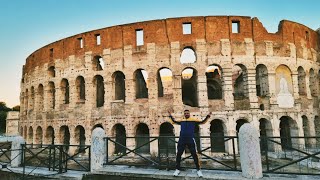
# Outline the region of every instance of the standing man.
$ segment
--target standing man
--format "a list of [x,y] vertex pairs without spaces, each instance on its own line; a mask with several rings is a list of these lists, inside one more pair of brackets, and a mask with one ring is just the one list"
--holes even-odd
[[186,147],[187,146],[194,160],[195,166],[196,164],[197,174],[199,177],[203,177],[203,175],[200,169],[200,165],[198,157],[196,150],[196,144],[194,138],[194,131],[196,124],[203,124],[210,118],[211,112],[207,115],[205,119],[201,121],[195,118],[190,117],[190,111],[185,109],[184,114],[184,119],[181,121],[176,121],[172,116],[170,111],[168,111],[169,115],[169,117],[173,123],[179,124],[181,126],[180,135],[177,147],[178,153],[177,151],[176,160],[176,169],[173,175],[174,176],[178,176],[180,172],[180,167],[181,157]]

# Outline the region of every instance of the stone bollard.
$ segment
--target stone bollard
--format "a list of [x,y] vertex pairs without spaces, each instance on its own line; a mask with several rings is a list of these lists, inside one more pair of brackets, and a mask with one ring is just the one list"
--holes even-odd
[[241,126],[239,133],[239,142],[240,154],[240,158],[242,173],[243,177],[253,179],[263,178],[262,169],[261,155],[260,151],[259,136],[258,132],[251,124],[247,123],[246,123]]
[[20,136],[16,136],[15,138],[14,136],[12,140],[11,151],[12,149],[11,154],[11,167],[19,167],[21,164],[21,159],[22,153],[21,144],[25,144],[25,142],[24,138]]
[[91,148],[91,172],[101,168],[103,167],[103,164],[106,158],[106,146],[105,142],[103,138],[106,136],[105,133],[104,129],[98,127],[94,129],[92,133]]

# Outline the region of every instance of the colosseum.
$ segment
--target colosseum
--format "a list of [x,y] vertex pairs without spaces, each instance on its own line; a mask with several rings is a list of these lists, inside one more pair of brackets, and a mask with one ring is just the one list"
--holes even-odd
[[[320,36],[318,32],[298,23],[286,20],[280,21],[277,33],[269,33],[258,19],[245,16],[200,16],[193,17],[170,18],[108,27],[79,34],[49,44],[33,52],[26,60],[23,70],[21,83],[19,132],[29,143],[40,144],[90,144],[92,130],[97,127],[101,127],[105,130],[106,136],[113,137],[122,144],[133,147],[143,144],[145,139],[134,141],[124,137],[146,137],[168,135],[179,135],[179,126],[168,123],[168,110],[172,111],[177,120],[182,118],[184,109],[189,109],[194,117],[202,119],[211,111],[212,115],[207,123],[196,128],[196,135],[201,136],[211,136],[210,140],[201,141],[197,139],[199,147],[211,146],[211,152],[224,152],[229,150],[222,140],[213,135],[236,136],[242,123],[250,123],[259,130],[261,136],[289,137],[296,136],[311,136],[320,135],[319,101],[320,77],[319,69],[320,55]],[[294,141],[289,138],[286,143],[296,143],[308,146],[316,145],[317,141],[300,139]],[[157,144],[140,148],[141,152],[151,153],[157,151]],[[116,152],[122,150],[116,147]]]

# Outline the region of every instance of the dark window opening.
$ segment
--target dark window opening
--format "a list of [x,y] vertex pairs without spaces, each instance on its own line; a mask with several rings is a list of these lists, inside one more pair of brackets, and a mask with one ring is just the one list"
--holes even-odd
[[49,77],[55,77],[55,68],[56,67],[52,66],[50,67],[49,67],[48,71]]
[[137,128],[136,133],[136,148],[141,147],[136,151],[139,153],[150,153],[150,149],[149,136],[149,129],[147,125],[143,123],[140,123]]
[[92,61],[92,64],[93,70],[98,71],[102,71],[104,68],[104,61],[102,57],[100,56],[95,56]]
[[53,58],[53,48],[51,48],[50,51],[50,58]]
[[64,104],[69,104],[69,99],[70,95],[69,86],[68,80],[64,79],[63,79],[61,83],[61,91],[63,95],[64,98],[63,101]]
[[181,78],[182,84],[182,98],[183,104],[188,105],[192,107],[198,107],[198,103],[197,82],[197,73],[194,69],[188,68],[182,72],[182,80]]
[[298,69],[298,91],[299,95],[303,96],[306,95],[306,78],[305,80],[306,74],[303,68],[300,66]]
[[95,83],[94,81],[96,88],[96,107],[102,107],[104,104],[104,96],[105,92],[104,85],[104,81],[102,76],[96,76],[95,79]]
[[52,126],[49,126],[46,131],[46,135],[45,136],[47,145],[48,144],[54,144],[54,140],[55,138],[54,134],[54,130]]
[[79,101],[83,101],[84,103],[85,97],[85,81],[83,77],[82,76],[78,76],[80,77],[77,77],[76,82],[77,96],[77,100]]
[[101,38],[100,34],[96,34],[95,37],[96,35],[96,45],[101,45]]
[[137,29],[136,32],[136,46],[140,46],[144,45],[144,34],[143,29]]
[[173,125],[167,122],[162,124],[161,123],[160,129],[159,150],[161,154],[164,154],[168,152],[170,154],[175,154],[176,151],[174,133],[174,129]]
[[115,127],[115,141],[119,144],[115,144],[115,154],[120,154],[118,153],[122,154],[126,153],[126,133],[125,128],[124,126],[120,124],[116,124]]
[[263,97],[269,95],[269,90],[268,75],[268,71],[265,65],[259,64],[256,68],[256,95],[260,97]]
[[232,33],[240,33],[240,21],[232,21]]
[[82,126],[78,125],[75,129],[75,138],[76,142],[75,143],[79,145],[78,149],[77,150],[78,153],[85,153],[85,145],[84,147],[86,139],[85,134],[85,130]]
[[183,28],[183,34],[191,34],[192,32],[192,26],[191,22],[187,22],[182,24]]
[[84,44],[83,42],[83,38],[78,38],[79,48],[83,48]]

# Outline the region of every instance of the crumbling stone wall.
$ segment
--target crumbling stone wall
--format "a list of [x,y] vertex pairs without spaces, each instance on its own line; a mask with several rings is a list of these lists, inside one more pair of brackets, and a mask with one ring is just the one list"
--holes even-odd
[[[244,122],[250,122],[264,134],[280,136],[280,119],[289,119],[296,123],[295,135],[303,135],[307,127],[310,135],[315,135],[315,117],[318,117],[319,107],[318,101],[319,91],[319,33],[301,24],[285,20],[280,22],[278,32],[269,34],[258,19],[241,16],[208,16],[206,17],[187,17],[156,20],[109,27],[79,34],[49,44],[37,50],[28,57],[24,66],[21,84],[20,134],[26,138],[28,143],[52,143],[89,144],[93,127],[103,127],[107,136],[116,136],[119,131],[127,137],[137,136],[156,136],[167,134],[167,131],[161,131],[161,126],[168,121],[167,110],[174,110],[173,114],[178,120],[182,118],[182,111],[186,108],[190,109],[192,115],[198,118],[204,118],[208,111],[212,111],[213,115],[207,124],[200,126],[199,135],[208,135],[218,133],[226,135],[236,135],[237,130]],[[287,103],[278,100],[280,91],[292,96],[294,104],[287,108],[279,107],[279,103]],[[187,48],[195,53],[195,62],[181,63],[182,52]],[[194,77],[184,81],[182,72],[188,68],[193,70]],[[159,75],[160,69],[167,69],[171,72],[165,79]],[[191,24],[190,33],[184,33],[182,26],[186,23]],[[128,140],[127,145],[132,147],[143,142]],[[210,147],[211,141],[202,141],[201,147]],[[157,144],[152,144],[147,151],[154,152],[157,148]],[[217,67],[215,72],[207,70],[209,66]],[[179,126],[174,126],[174,133],[178,136]],[[308,126],[302,125],[302,115],[307,122]],[[142,33],[142,39],[137,38],[137,33]],[[227,152],[231,146],[223,146]],[[239,71],[235,71],[233,67],[240,67]],[[212,148],[213,152],[220,148]],[[235,31],[232,26],[238,26]],[[262,122],[269,125],[261,125]],[[123,128],[116,130],[118,126]]]

